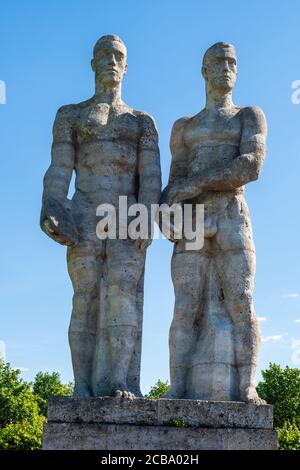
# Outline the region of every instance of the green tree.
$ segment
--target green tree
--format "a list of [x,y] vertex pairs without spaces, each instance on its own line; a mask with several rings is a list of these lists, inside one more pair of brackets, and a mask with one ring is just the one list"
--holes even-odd
[[280,450],[300,450],[300,430],[296,425],[295,423],[291,423],[287,421],[287,422],[284,423],[283,427],[279,428],[277,428],[278,435],[279,445]]
[[168,381],[164,382],[159,379],[158,380],[152,388],[151,386],[150,392],[144,397],[151,399],[156,399],[160,398],[166,394],[169,391],[170,387],[168,384]]
[[257,389],[259,396],[267,401],[267,403],[273,405],[274,409],[274,425],[279,428],[283,427],[286,421],[292,422],[296,422],[297,426],[300,427],[300,369],[287,367],[283,368],[278,364],[270,363],[269,368],[262,371],[263,381],[259,382]]
[[40,411],[42,415],[47,416],[47,401],[48,397],[53,396],[67,396],[72,395],[73,391],[73,383],[63,384],[61,381],[60,374],[56,372],[48,373],[39,372],[35,377],[33,385],[33,391],[36,397],[39,407]]
[[25,419],[17,423],[9,424],[3,428],[0,428],[0,449],[21,450],[37,450],[41,449],[42,438],[43,430],[43,425],[45,421],[45,417],[38,415],[33,421]]
[[267,403],[273,405],[274,415],[274,424],[278,433],[279,447],[280,450],[300,450],[300,369],[287,367],[283,368],[278,364],[270,363],[268,370],[262,371],[263,381],[258,383],[257,390],[261,398],[265,399]]
[[0,449],[8,449],[22,450],[29,449],[33,450],[41,447],[42,430],[43,426],[44,418],[40,416],[38,403],[29,383],[23,380],[20,376],[20,371],[12,368],[9,363],[5,363],[0,359]]

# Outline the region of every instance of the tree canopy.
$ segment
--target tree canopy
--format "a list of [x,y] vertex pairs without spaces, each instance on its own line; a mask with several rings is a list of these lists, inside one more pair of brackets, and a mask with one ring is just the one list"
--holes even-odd
[[279,448],[285,450],[300,450],[300,369],[287,366],[283,369],[279,364],[270,363],[269,368],[262,371],[263,380],[258,384],[257,389],[259,396],[265,400],[269,404],[273,405],[274,415],[274,425],[278,432],[279,444]]
[[0,449],[25,450],[36,450],[41,448],[43,426],[46,420],[46,404],[48,396],[63,395],[70,395],[72,392],[72,384],[63,384],[58,373],[45,373],[39,372],[36,376],[33,384],[22,379],[20,370],[12,368],[9,363],[5,363],[0,359]]

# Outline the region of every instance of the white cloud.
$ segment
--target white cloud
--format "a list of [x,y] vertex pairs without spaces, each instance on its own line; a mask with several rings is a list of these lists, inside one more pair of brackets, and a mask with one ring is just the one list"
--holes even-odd
[[284,297],[291,298],[299,298],[300,294],[299,296],[299,293],[292,293],[288,294]]
[[268,320],[267,319],[266,317],[258,317],[258,321],[260,322],[264,322]]
[[288,335],[288,333],[284,333],[284,334],[275,335],[267,336],[262,338],[262,342],[278,341],[282,340],[284,336]]
[[300,323],[300,318],[298,319],[295,320],[296,323]]
[[292,356],[291,358],[294,365],[299,365],[300,363],[300,339],[292,339],[292,346],[291,346],[294,351],[293,350]]

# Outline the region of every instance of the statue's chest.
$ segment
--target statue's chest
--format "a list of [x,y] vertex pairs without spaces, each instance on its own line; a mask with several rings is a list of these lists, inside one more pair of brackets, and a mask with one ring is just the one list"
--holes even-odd
[[239,145],[241,134],[241,122],[237,115],[221,115],[220,114],[211,116],[209,115],[193,123],[187,127],[185,134],[185,143],[190,150],[194,150],[200,147],[211,147],[223,145]]
[[239,146],[241,135],[241,125],[240,121],[236,116],[228,115],[217,115],[209,116],[194,123],[186,129],[185,136],[185,143],[189,150],[188,168],[190,173],[195,174],[200,174],[204,171],[210,168],[215,168],[229,164],[239,153]]
[[124,112],[114,109],[105,103],[101,103],[85,109],[81,111],[80,117],[78,122],[76,131],[78,143],[84,143],[89,141],[102,140],[107,140],[116,141],[120,140],[135,143],[137,142],[139,135],[139,126],[137,117],[131,113],[126,111]]

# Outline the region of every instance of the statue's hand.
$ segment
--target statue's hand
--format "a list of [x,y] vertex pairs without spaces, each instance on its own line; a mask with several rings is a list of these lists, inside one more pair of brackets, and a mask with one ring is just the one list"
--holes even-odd
[[70,210],[66,209],[62,204],[50,196],[45,196],[40,218],[40,225],[42,230],[52,239],[60,244],[69,246],[77,244],[79,240],[78,231]]
[[149,209],[148,216],[148,237],[150,238],[138,238],[135,240],[135,244],[136,248],[142,251],[145,251],[149,247],[152,242],[152,239],[154,228],[152,225],[153,222],[151,216],[151,212]]
[[163,190],[161,198],[161,204],[168,204],[170,207],[175,201],[175,200],[179,194],[178,193],[179,188],[179,184],[174,182],[172,183],[167,185],[165,189]]
[[149,247],[152,242],[152,240],[151,238],[147,239],[138,238],[135,242],[135,244],[136,248],[142,251],[144,251]]
[[186,199],[191,199],[202,192],[204,187],[203,183],[201,183],[198,177],[192,177],[188,178],[182,177],[178,178],[170,184],[165,188],[162,194],[161,203],[166,203],[170,206],[174,204],[178,203]]

